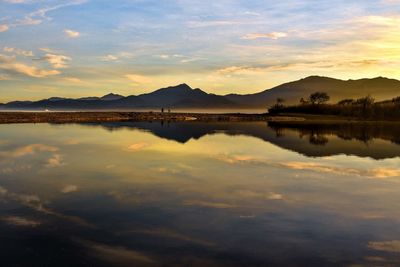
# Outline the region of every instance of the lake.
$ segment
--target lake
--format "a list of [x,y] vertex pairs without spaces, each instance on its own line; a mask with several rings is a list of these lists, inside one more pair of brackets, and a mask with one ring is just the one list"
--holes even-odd
[[24,124],[0,125],[0,238],[2,266],[395,266],[400,264],[400,128],[397,124],[336,124],[310,125],[257,122],[218,123],[184,122],[180,123],[140,122],[76,124]]

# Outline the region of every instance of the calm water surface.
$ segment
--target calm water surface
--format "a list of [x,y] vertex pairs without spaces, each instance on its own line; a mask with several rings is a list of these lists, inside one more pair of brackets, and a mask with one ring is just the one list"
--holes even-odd
[[0,242],[2,266],[396,266],[400,265],[400,127],[393,125],[288,125],[260,123],[140,123],[72,124],[68,125],[30,124],[0,125]]

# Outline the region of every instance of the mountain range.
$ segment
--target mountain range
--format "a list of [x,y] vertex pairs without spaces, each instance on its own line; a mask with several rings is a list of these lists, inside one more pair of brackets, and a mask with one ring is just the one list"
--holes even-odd
[[0,109],[14,110],[18,109],[41,110],[47,109],[52,110],[104,110],[154,108],[179,109],[208,109],[212,108],[227,109],[255,109],[266,108],[274,104],[277,98],[283,98],[286,104],[292,104],[299,103],[299,98],[306,98],[312,93],[318,91],[325,92],[329,94],[333,103],[343,99],[352,98],[359,98],[369,95],[373,97],[378,101],[385,100],[400,96],[400,81],[398,80],[381,77],[370,79],[348,80],[341,80],[327,77],[315,76],[311,76],[306,78],[292,82],[286,83],[258,93],[241,95],[237,94],[219,95],[207,93],[198,88],[192,89],[189,85],[185,84],[163,88],[147,94],[124,96],[111,93],[102,97],[87,97],[75,99],[58,97],[53,97],[37,101],[15,101],[3,104],[0,104]]

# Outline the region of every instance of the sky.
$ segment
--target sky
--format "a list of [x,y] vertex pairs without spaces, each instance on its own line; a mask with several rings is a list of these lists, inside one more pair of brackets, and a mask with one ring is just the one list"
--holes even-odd
[[300,79],[312,75],[318,75],[344,79],[372,78],[379,76],[400,79],[400,0],[292,0],[213,0],[115,0],[0,0],[0,102],[15,100],[35,100],[55,96],[71,97],[98,96],[111,92],[127,95],[140,94],[164,87],[184,83],[207,92],[219,94],[238,93],[242,94],[258,92],[286,82]]

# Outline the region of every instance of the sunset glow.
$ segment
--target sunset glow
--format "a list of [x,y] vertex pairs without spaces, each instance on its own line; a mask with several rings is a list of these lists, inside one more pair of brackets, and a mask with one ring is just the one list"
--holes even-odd
[[190,0],[147,1],[131,0],[113,1],[91,0],[1,0],[0,5],[0,102],[29,99],[38,99],[54,96],[76,97],[87,96],[97,96],[112,92],[126,95],[139,94],[163,87],[183,83],[217,94],[258,92],[286,82],[312,75],[321,75],[343,79],[369,78],[380,76],[400,79],[400,0],[331,1],[278,1],[247,1],[237,0],[207,1]]

